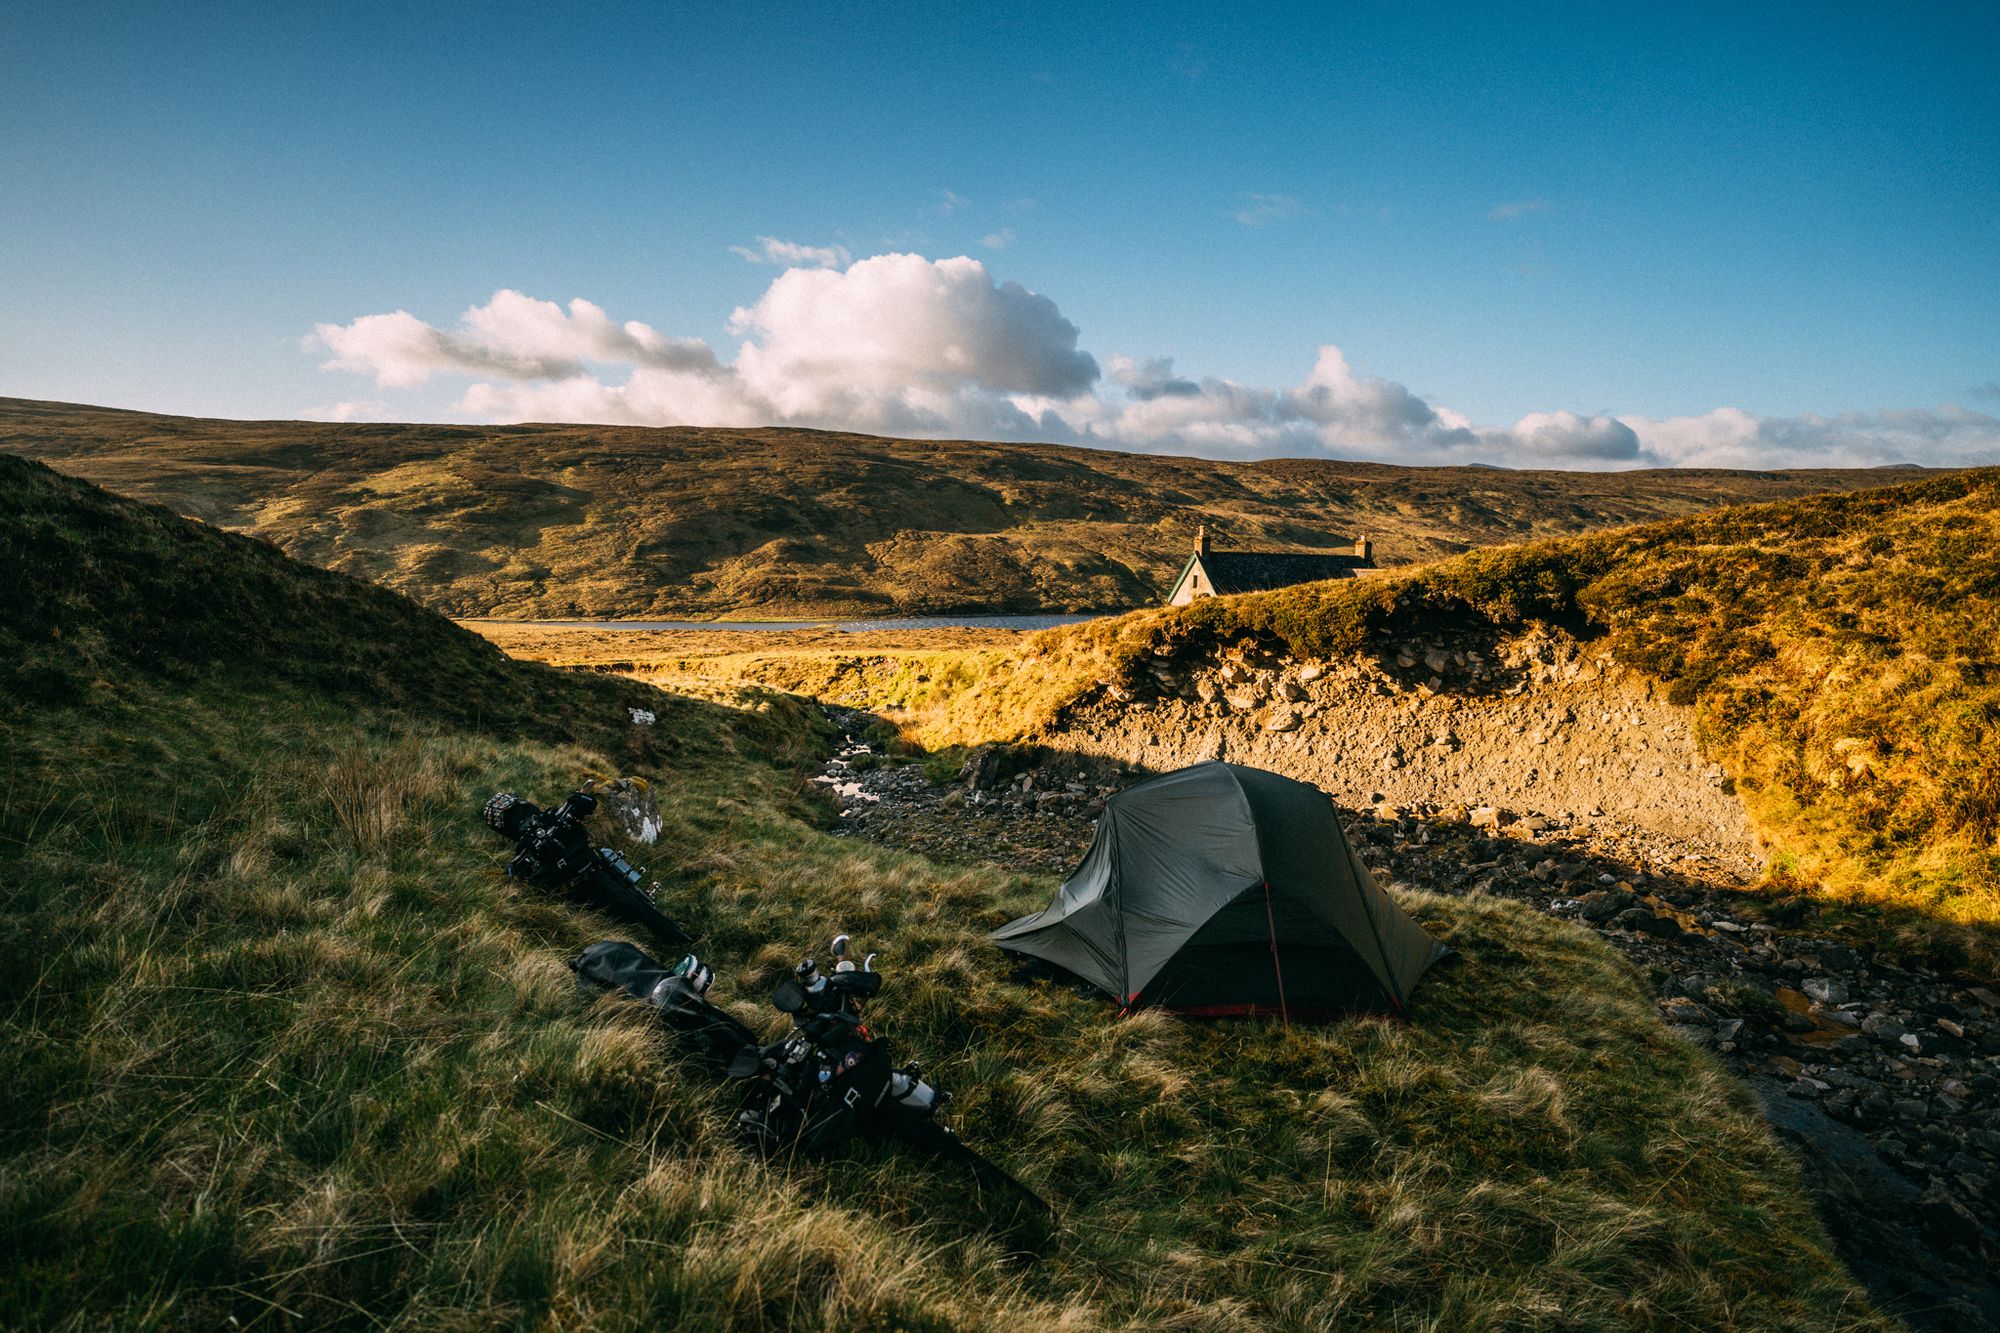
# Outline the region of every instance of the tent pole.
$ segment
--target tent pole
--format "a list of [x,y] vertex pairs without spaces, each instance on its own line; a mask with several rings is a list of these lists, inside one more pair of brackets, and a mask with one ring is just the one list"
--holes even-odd
[[1270,897],[1270,887],[1268,881],[1263,884],[1267,918],[1267,927],[1281,1009],[1281,1016],[1285,1026],[1289,1029],[1289,1017],[1282,977],[1282,973],[1275,933],[1274,917]]

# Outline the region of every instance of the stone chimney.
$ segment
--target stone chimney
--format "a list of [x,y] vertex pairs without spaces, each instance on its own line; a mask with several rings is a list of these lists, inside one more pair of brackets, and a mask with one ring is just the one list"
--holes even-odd
[[1211,552],[1209,530],[1204,522],[1198,529],[1195,545],[1195,555],[1206,558]]
[[1372,550],[1372,541],[1366,537],[1357,538],[1354,544],[1354,555],[1362,562],[1371,562]]

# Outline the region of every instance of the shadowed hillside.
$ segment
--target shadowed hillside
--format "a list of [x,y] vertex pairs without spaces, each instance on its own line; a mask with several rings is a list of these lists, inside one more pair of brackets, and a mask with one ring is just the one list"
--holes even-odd
[[813,431],[557,426],[476,427],[219,421],[0,399],[0,452],[14,452],[206,521],[265,537],[299,559],[377,581],[452,615],[518,618],[853,614],[1122,609],[1157,601],[1180,568],[1199,522],[1209,522],[1222,546],[1310,550],[1372,537],[1381,563],[1422,561],[1479,546],[1652,519],[1723,504],[1879,483],[1881,473],[1676,471],[1609,473],[1521,472],[1298,460],[1228,463],[1043,445],[901,440]]
[[[21,598],[0,628],[0,923],[24,961],[0,974],[0,1323],[10,1327],[1318,1328],[1332,1326],[1885,1327],[1826,1249],[1790,1162],[1716,1061],[1659,1024],[1628,967],[1588,934],[1499,899],[1405,898],[1461,958],[1424,981],[1409,1022],[1199,1024],[1149,1012],[1126,1021],[1068,988],[1014,985],[983,931],[1047,899],[1053,883],[836,840],[799,776],[826,740],[817,712],[767,694],[724,707],[519,662],[395,596],[14,459],[0,459],[0,566]],[[764,1167],[729,1142],[730,1090],[674,1053],[629,1007],[578,997],[562,961],[609,923],[507,881],[477,808],[496,786],[546,797],[614,772],[645,778],[662,803],[660,845],[620,849],[663,866],[662,906],[694,929],[721,978],[714,995],[768,1032],[770,988],[797,957],[843,926],[880,951],[889,986],[869,1019],[958,1094],[954,1119],[1062,1211],[1053,1233],[998,1208],[949,1167],[860,1146],[831,1161]],[[635,701],[662,713],[657,727],[626,721]]]

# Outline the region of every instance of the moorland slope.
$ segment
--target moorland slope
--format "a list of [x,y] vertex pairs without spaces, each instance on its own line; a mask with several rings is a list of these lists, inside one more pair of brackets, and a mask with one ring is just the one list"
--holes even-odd
[[[1047,899],[1051,883],[835,840],[801,772],[825,747],[817,712],[768,694],[727,707],[668,696],[638,682],[519,663],[395,595],[14,459],[0,458],[0,568],[18,595],[0,632],[0,924],[23,958],[0,981],[0,1322],[10,1327],[495,1326],[769,1328],[1513,1326],[1882,1328],[1826,1247],[1789,1161],[1721,1066],[1659,1023],[1629,968],[1591,935],[1507,901],[1409,896],[1411,910],[1461,955],[1423,983],[1409,1023],[1199,1025],[1148,1013],[1126,1021],[1070,990],[1012,984],[982,931]],[[873,1020],[958,1093],[957,1122],[1061,1209],[1053,1233],[999,1209],[951,1170],[860,1147],[831,1162],[764,1168],[727,1141],[729,1094],[619,1005],[577,997],[562,961],[608,923],[512,885],[476,810],[495,786],[550,797],[592,774],[649,778],[660,799],[663,906],[696,930],[738,1015],[768,1027],[758,999],[814,941],[844,926],[880,950],[891,983]],[[635,703],[659,712],[659,726],[630,724]]]
[[815,431],[532,425],[498,427],[217,421],[23,400],[0,400],[0,452],[16,453],[219,526],[264,536],[298,559],[371,579],[454,616],[498,618],[800,616],[1125,609],[1159,600],[1184,560],[1198,524],[1209,523],[1221,545],[1289,550],[1340,548],[1366,535],[1384,564],[1428,560],[1478,546],[1637,522],[1728,504],[1880,483],[1880,472],[1518,472],[1484,468],[1411,468],[1309,459],[1232,463],[1047,445],[903,440]]
[[[1191,730],[1224,724],[1280,740],[1295,727],[1334,746],[1350,720],[1335,695],[1363,693],[1362,706],[1408,715],[1396,758],[1422,770],[1498,764],[1501,752],[1456,754],[1490,713],[1501,740],[1542,757],[1545,778],[1555,778],[1565,736],[1597,729],[1597,716],[1528,717],[1523,695],[1559,656],[1568,674],[1624,671],[1659,689],[1662,707],[1692,708],[1693,742],[1743,802],[1771,857],[1775,888],[1805,892],[1865,918],[1878,907],[1902,943],[1936,966],[2000,966],[2000,471],[1987,468],[1872,490],[1744,506],[1611,532],[1477,551],[1394,576],[1314,585],[1078,624],[1037,635],[1009,668],[984,670],[970,687],[920,702],[918,732],[934,744],[1032,738],[1088,748],[1136,728]],[[1616,780],[1644,788],[1663,752],[1623,767]],[[1523,634],[1545,645],[1523,657]],[[1319,665],[1301,691],[1299,667]],[[1424,749],[1455,728],[1450,747]]]

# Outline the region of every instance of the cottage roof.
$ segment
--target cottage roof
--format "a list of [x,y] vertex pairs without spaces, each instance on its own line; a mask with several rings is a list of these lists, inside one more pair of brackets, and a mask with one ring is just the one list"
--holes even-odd
[[1345,577],[1357,570],[1372,567],[1372,561],[1358,554],[1289,553],[1269,552],[1210,552],[1198,557],[1218,595],[1272,590],[1306,582]]

